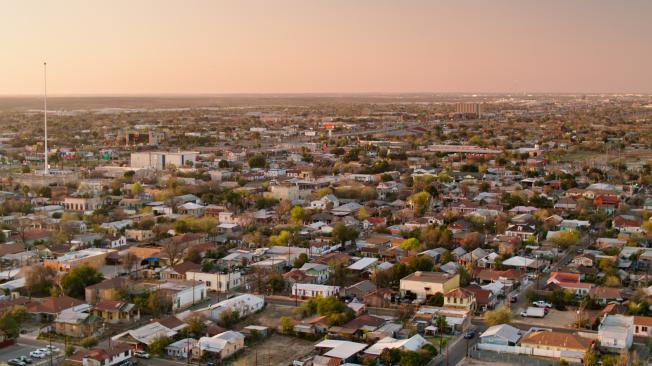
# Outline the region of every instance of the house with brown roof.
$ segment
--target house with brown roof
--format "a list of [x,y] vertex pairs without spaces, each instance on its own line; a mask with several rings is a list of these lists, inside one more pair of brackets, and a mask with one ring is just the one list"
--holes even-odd
[[161,280],[186,280],[186,272],[200,272],[202,265],[189,261],[185,261],[183,262],[166,268],[161,271]]
[[497,302],[497,298],[491,291],[484,289],[477,285],[471,285],[464,288],[465,290],[473,293],[475,297],[476,301],[476,311],[480,311],[480,312],[492,309],[496,306]]
[[133,357],[133,350],[129,344],[117,342],[113,342],[108,349],[100,348],[95,348],[88,350],[83,348],[78,350],[72,355],[66,359],[66,363],[68,363],[85,366],[109,366],[120,365]]
[[105,280],[94,285],[89,286],[85,288],[85,299],[88,304],[93,304],[101,300],[113,300],[117,295],[119,290],[129,287],[130,283],[128,279],[120,277],[114,277],[114,278]]
[[111,300],[101,300],[96,303],[92,310],[92,314],[93,314],[101,318],[104,322],[111,323],[126,323],[141,319],[140,318],[140,313],[134,304]]
[[621,302],[623,301],[623,297],[622,292],[620,288],[608,287],[594,287],[589,290],[588,295],[592,299],[597,303],[601,305],[605,305],[610,302],[614,301]]
[[466,290],[465,288],[458,288],[448,292],[444,294],[444,307],[458,308],[462,308],[470,311],[475,312],[477,305],[475,296],[474,292]]
[[592,345],[592,340],[575,334],[550,331],[537,331],[528,334],[521,339],[521,346],[539,349],[557,351],[572,351],[581,353],[582,355],[588,351]]
[[386,320],[382,318],[370,315],[361,315],[340,326],[333,326],[328,329],[328,333],[333,336],[354,339],[360,339],[368,332],[372,332],[376,330],[386,323]]
[[53,321],[62,311],[84,304],[84,302],[65,295],[62,295],[58,297],[49,297],[40,302],[32,302],[27,305],[27,310],[35,316],[40,321]]
[[634,326],[634,336],[652,337],[652,317],[646,316],[633,316]]

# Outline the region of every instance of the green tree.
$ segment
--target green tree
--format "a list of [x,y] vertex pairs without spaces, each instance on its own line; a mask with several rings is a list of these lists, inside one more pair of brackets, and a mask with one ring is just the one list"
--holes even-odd
[[421,248],[421,244],[419,240],[415,238],[409,238],[404,240],[403,240],[400,245],[401,248],[408,251],[416,251],[420,249]]
[[436,319],[435,320],[435,324],[438,330],[439,334],[444,334],[448,326],[447,321],[445,316],[441,315],[437,315]]
[[161,336],[156,338],[152,341],[148,347],[149,350],[152,354],[157,355],[162,355],[162,354],[164,350],[172,341],[169,337]]
[[81,298],[85,296],[85,288],[98,283],[103,280],[102,274],[94,268],[85,265],[73,269],[62,277],[61,282],[61,286],[66,294],[72,297]]
[[560,232],[553,235],[550,240],[558,246],[563,248],[567,248],[575,245],[579,242],[580,236],[579,232],[572,230],[565,230]]
[[293,327],[291,319],[285,316],[283,316],[282,318],[281,316],[279,323],[279,327],[282,333],[288,333],[292,331]]
[[300,253],[299,256],[296,257],[293,263],[293,267],[295,268],[299,268],[303,266],[303,264],[307,263],[308,261],[308,257],[306,253]]
[[505,306],[501,306],[495,310],[485,312],[485,319],[487,324],[491,326],[501,324],[509,323],[512,318],[512,314],[509,308]]
[[248,164],[250,168],[264,168],[266,165],[266,159],[263,155],[259,154],[257,154],[248,159]]
[[344,244],[349,241],[352,241],[358,238],[359,232],[353,228],[345,225],[341,222],[338,222],[334,227],[331,234],[335,243],[339,243]]
[[430,205],[431,197],[429,193],[425,191],[421,191],[410,196],[409,201],[413,204],[414,208],[419,216],[423,216]]
[[302,224],[305,216],[305,213],[303,207],[297,205],[292,208],[290,212],[290,219],[293,224],[298,225]]

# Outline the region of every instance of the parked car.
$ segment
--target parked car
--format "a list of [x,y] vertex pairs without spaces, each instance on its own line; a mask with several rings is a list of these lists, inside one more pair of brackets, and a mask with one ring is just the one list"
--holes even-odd
[[134,354],[135,356],[139,358],[150,359],[150,354],[144,351],[136,351]]
[[56,353],[60,352],[60,349],[55,346],[54,346],[49,345],[45,347],[50,350],[52,353]]
[[539,300],[541,301],[537,301],[533,302],[533,305],[537,307],[548,308],[552,308],[552,304]]
[[12,366],[26,366],[26,363],[23,362],[17,359],[12,359],[7,362],[7,363]]
[[475,331],[471,331],[467,332],[464,336],[464,339],[472,339],[474,338],[476,334]]
[[46,355],[46,356],[51,354],[52,352],[47,348],[41,348],[36,351],[38,351]]
[[510,297],[510,302],[512,303],[516,303],[518,302],[518,298],[517,296],[514,296]]
[[32,360],[28,357],[24,356],[20,356],[19,358],[18,356],[18,361],[19,360],[27,364],[31,364],[32,362]]
[[29,353],[30,357],[35,358],[41,359],[45,358],[45,354],[37,350]]

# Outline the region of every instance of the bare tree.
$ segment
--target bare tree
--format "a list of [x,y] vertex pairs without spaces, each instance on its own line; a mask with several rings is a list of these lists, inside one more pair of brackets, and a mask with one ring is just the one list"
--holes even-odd
[[138,263],[139,259],[136,255],[130,252],[127,252],[121,259],[123,267],[128,273],[131,278],[132,270],[133,272],[133,267]]
[[168,259],[169,259],[170,265],[176,265],[183,257],[188,245],[184,243],[180,243],[170,238],[171,239],[164,240],[161,245],[163,254],[167,255]]

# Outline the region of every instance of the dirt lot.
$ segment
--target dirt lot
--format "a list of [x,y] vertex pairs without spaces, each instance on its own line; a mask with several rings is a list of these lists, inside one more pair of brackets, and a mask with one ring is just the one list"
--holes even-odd
[[294,319],[293,307],[284,306],[271,304],[267,304],[261,312],[249,316],[238,324],[238,329],[250,325],[260,325],[269,327],[275,329],[278,327],[280,318],[284,316]]
[[295,360],[299,359],[313,351],[315,342],[305,340],[297,338],[273,334],[262,342],[246,349],[245,353],[231,364],[237,366],[250,366],[254,365],[275,366],[286,366],[291,364]]

